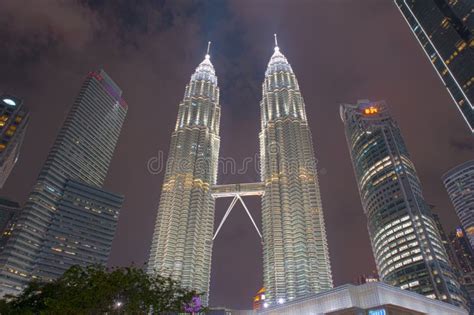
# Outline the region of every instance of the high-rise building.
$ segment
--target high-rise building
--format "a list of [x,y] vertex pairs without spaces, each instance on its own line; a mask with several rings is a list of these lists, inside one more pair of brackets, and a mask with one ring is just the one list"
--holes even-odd
[[387,105],[383,102],[371,102],[363,99],[356,104],[343,104],[340,108],[341,118],[345,126],[346,137],[358,185],[363,208],[368,220],[368,230],[377,267],[381,280],[391,285],[417,292],[421,294],[457,305],[465,305],[465,300],[461,294],[460,287],[452,268],[430,208],[423,198],[421,185],[398,126],[389,113]]
[[474,160],[470,160],[452,169],[443,175],[442,179],[457,214],[460,220],[461,224],[466,233],[472,248],[474,248]]
[[[183,101],[179,105],[177,121],[172,136],[170,149],[148,264],[148,271],[175,278],[184,286],[206,294],[202,302],[207,305],[209,288],[211,255],[213,241],[236,202],[240,200],[263,241],[265,302],[268,306],[277,304],[328,289],[332,287],[332,278],[314,152],[303,99],[300,92],[297,80],[288,61],[276,46],[267,68],[263,88],[263,97],[261,103],[261,128],[260,138],[261,174],[262,182],[216,185],[219,145],[219,124],[220,118],[219,91],[214,69],[208,54],[197,68],[185,90]],[[250,195],[262,196],[263,237],[241,197]],[[234,198],[215,233],[213,232],[214,218],[214,199],[227,197]]]
[[474,133],[474,17],[472,0],[394,0],[397,6],[438,74],[465,120],[470,130]]
[[0,253],[3,249],[3,248],[11,233],[11,229],[13,225],[15,220],[18,216],[21,210],[20,205],[16,202],[7,199],[1,198],[0,199]]
[[178,115],[175,127],[171,137],[171,142],[165,175],[148,264],[148,272],[169,276],[179,281],[182,286],[194,289],[206,294],[202,302],[207,306],[210,278],[211,257],[214,221],[214,200],[211,194],[211,186],[216,184],[219,148],[220,144],[219,129],[221,110],[219,103],[219,90],[214,68],[210,60],[210,55],[206,54],[205,58],[196,69],[185,89],[184,97],[178,108]]
[[9,224],[15,216],[17,216],[20,211],[20,205],[16,202],[8,200],[9,199],[0,198],[0,233],[2,233],[7,229]]
[[262,199],[263,253],[263,275],[267,301],[271,305],[284,303],[290,300],[332,288],[332,279],[325,227],[312,139],[307,119],[304,102],[295,73],[276,43],[266,70],[260,106],[261,114],[260,148],[261,168],[261,179],[265,186]]
[[451,264],[454,268],[454,272],[462,288],[465,298],[468,302],[471,312],[474,312],[474,254],[473,254],[468,240],[462,228],[457,228],[455,233],[450,233],[449,238],[446,234],[439,217],[436,213],[433,213],[433,218],[440,233],[441,238]]
[[22,100],[9,95],[2,95],[0,98],[0,188],[2,188],[15,165],[19,157],[20,150],[25,136],[29,120],[29,114],[23,105]]
[[470,273],[474,272],[474,253],[472,248],[462,228],[458,227],[454,233],[450,233],[449,237],[452,249],[453,249],[455,261],[460,271],[464,274]]
[[[52,249],[45,242],[49,236],[66,229],[60,218],[70,209],[67,204],[74,193],[79,194],[76,198],[81,199],[85,195],[75,191],[70,181],[81,182],[81,189],[86,190],[85,186],[90,186],[91,191],[101,187],[105,179],[127,111],[127,106],[121,95],[122,91],[102,69],[88,75],[55,141],[30,195],[0,256],[0,296],[8,293],[15,294],[21,291],[27,282],[42,275],[45,267],[44,257],[49,255]],[[75,249],[69,248],[71,253],[82,256],[82,265],[96,262],[98,254],[91,251],[89,256],[82,254],[85,248],[75,253]],[[75,206],[80,207],[89,201],[79,200]],[[79,224],[82,218],[73,219],[67,218]],[[67,246],[70,240],[66,239],[63,244]],[[85,236],[94,232],[84,231]],[[83,244],[92,245],[86,239]],[[108,232],[104,232],[104,236],[108,238]],[[93,197],[90,203],[95,203]],[[72,238],[78,233],[74,232]]]
[[[435,223],[435,225],[440,234],[440,238],[447,254],[450,262],[453,267],[456,267],[456,261],[454,255],[455,255],[453,250],[451,246],[451,242],[446,233],[441,222],[441,220],[438,214],[434,212],[432,212],[432,217]],[[455,268],[454,272],[459,278],[460,274],[457,269],[458,268]],[[435,207],[432,204],[431,208],[433,211]]]
[[462,228],[458,227],[455,232],[450,233],[449,237],[451,250],[453,254],[453,266],[458,270],[459,281],[465,290],[467,299],[470,300],[470,307],[471,313],[474,313],[474,253],[466,234]]
[[69,179],[64,186],[63,195],[58,204],[57,212],[53,217],[51,224],[47,231],[46,236],[36,263],[34,274],[44,279],[54,279],[60,276],[73,265],[79,265],[83,266],[93,264],[106,265],[110,252],[118,221],[119,214],[123,201],[123,196],[114,194],[97,187]]

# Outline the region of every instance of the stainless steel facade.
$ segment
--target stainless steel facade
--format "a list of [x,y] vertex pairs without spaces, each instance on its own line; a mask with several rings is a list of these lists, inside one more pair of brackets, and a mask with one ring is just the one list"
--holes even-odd
[[101,187],[105,179],[107,172],[127,111],[127,105],[121,96],[122,91],[103,70],[88,75],[55,141],[24,208],[21,213],[9,239],[0,255],[0,296],[9,293],[15,294],[21,291],[25,283],[36,277],[41,273],[38,264],[38,259],[42,254],[46,255],[44,244],[50,227],[55,217],[61,210],[58,205],[63,201],[65,185],[70,180],[78,181],[93,187]]
[[176,125],[171,137],[171,142],[152,243],[148,265],[149,272],[173,277],[184,286],[206,294],[203,302],[207,304],[210,280],[211,257],[214,220],[214,200],[211,194],[211,186],[216,184],[219,148],[220,144],[219,129],[221,110],[219,103],[219,90],[214,68],[210,60],[210,56],[206,55],[205,59],[198,66],[185,90],[184,97],[179,105]]
[[220,118],[219,91],[214,69],[208,55],[197,68],[186,88],[183,100],[179,105],[176,127],[173,133],[148,265],[149,273],[157,272],[180,281],[182,285],[206,293],[204,304],[208,300],[210,269],[214,223],[214,198],[234,197],[216,232],[214,238],[236,202],[241,201],[260,237],[262,236],[241,198],[248,195],[262,196],[263,244],[264,267],[264,285],[267,291],[267,305],[276,304],[332,288],[332,280],[322,208],[311,136],[306,116],[304,103],[295,75],[286,59],[277,47],[268,65],[263,86],[263,96],[261,104],[261,131],[260,136],[261,176],[262,182],[220,185],[216,185],[219,147],[219,124]]
[[457,305],[465,305],[465,301],[460,291],[460,286],[454,274],[430,209],[423,197],[421,185],[397,124],[391,117],[386,104],[382,102],[360,101],[356,104],[345,104],[340,107],[341,117],[345,125],[346,136],[357,180],[363,208],[368,220],[368,230],[378,271],[382,281],[392,285]]
[[306,115],[305,104],[295,75],[286,58],[277,45],[267,67],[262,88],[260,146],[261,168],[261,179],[265,186],[262,202],[264,285],[266,292],[266,304],[273,305],[332,288],[332,279],[326,234],[312,139]]
[[474,133],[474,15],[474,5],[471,0],[394,0],[396,4],[409,26],[414,35],[419,42],[440,78],[443,82],[472,133]]

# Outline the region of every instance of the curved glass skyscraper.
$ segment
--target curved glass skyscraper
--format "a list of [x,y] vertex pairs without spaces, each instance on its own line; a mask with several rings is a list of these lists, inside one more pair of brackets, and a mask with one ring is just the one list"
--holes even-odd
[[263,84],[262,100],[260,104],[261,114],[260,148],[261,164],[261,178],[265,185],[265,190],[262,200],[264,283],[267,303],[280,303],[332,288],[332,277],[318,179],[310,129],[307,120],[304,101],[295,74],[277,45],[267,67]]
[[368,220],[368,230],[378,271],[383,282],[457,305],[465,305],[465,301],[460,292],[460,287],[453,273],[438,230],[432,217],[430,208],[423,198],[421,185],[397,124],[391,117],[384,102],[359,101],[356,105],[349,104],[341,105],[340,110],[341,117],[345,125],[346,136],[357,180],[363,208]]
[[211,194],[211,186],[216,184],[218,155],[220,143],[219,132],[219,126],[221,110],[219,103],[219,90],[214,68],[207,54],[205,58],[198,66],[185,90],[183,101],[179,105],[178,114],[175,129],[172,135],[167,165],[156,222],[148,266],[149,273],[156,272],[165,276],[170,276],[180,282],[182,286],[194,289],[207,294],[204,301],[206,305],[209,290],[214,214],[214,200]]

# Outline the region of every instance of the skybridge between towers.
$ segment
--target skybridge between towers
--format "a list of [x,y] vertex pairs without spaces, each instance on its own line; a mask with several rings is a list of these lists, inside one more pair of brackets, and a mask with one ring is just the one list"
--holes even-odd
[[222,219],[213,237],[213,241],[216,238],[221,228],[224,223],[237,202],[240,201],[249,217],[259,236],[262,240],[262,235],[257,226],[251,214],[243,200],[242,197],[249,196],[263,196],[264,194],[265,184],[262,182],[258,182],[254,183],[244,183],[232,184],[216,185],[212,186],[212,196],[214,199],[223,198],[233,198]]
[[[266,303],[272,306],[332,288],[332,279],[317,169],[311,134],[306,115],[306,108],[296,75],[286,57],[280,50],[275,35],[275,47],[266,68],[260,104],[260,131],[258,135],[260,163],[260,182],[214,185],[218,181],[220,137],[220,119],[223,108],[219,101],[220,92],[216,73],[208,51],[186,85],[184,96],[178,107],[178,113],[175,128],[171,136],[171,142],[157,216],[148,266],[149,272],[172,277],[184,286],[202,292],[209,292],[213,243],[236,204],[241,203],[262,242],[264,286],[266,290]],[[244,201],[249,196],[261,196],[261,232]],[[228,198],[226,211],[220,223],[215,220],[216,202],[217,198]],[[203,306],[208,304],[208,293],[203,295]]]

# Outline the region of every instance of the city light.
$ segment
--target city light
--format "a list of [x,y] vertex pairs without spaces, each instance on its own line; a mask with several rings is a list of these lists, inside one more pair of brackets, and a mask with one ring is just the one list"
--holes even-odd
[[278,301],[279,304],[281,304],[285,303],[285,300],[283,298],[279,298]]
[[6,104],[12,106],[16,106],[16,102],[13,100],[9,98],[4,98],[2,101]]
[[264,308],[268,308],[269,306],[269,305],[266,301],[263,305]]
[[370,115],[377,114],[379,110],[377,107],[371,106],[364,109],[364,114],[366,115]]

